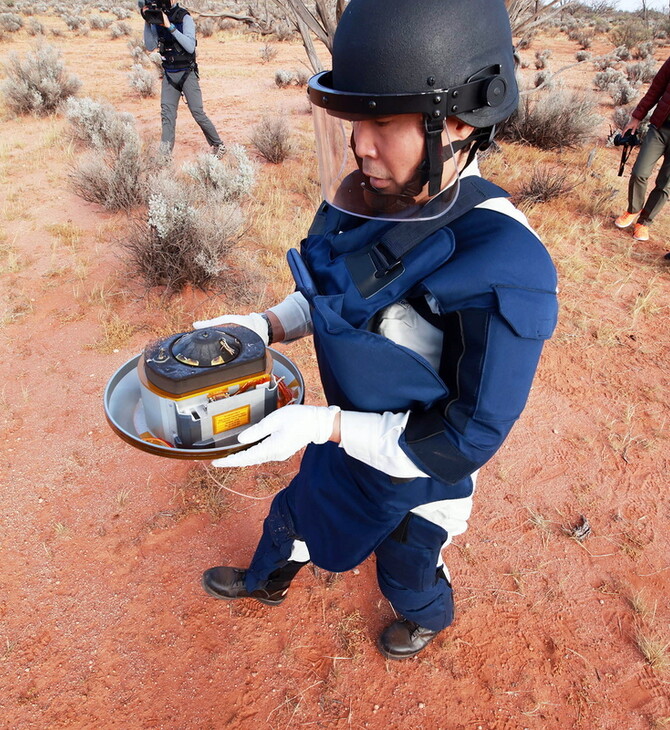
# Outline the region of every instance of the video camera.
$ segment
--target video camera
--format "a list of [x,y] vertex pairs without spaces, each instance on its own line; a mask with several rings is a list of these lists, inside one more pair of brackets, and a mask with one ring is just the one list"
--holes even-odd
[[170,9],[171,5],[170,0],[148,0],[144,5],[140,11],[143,18],[148,24],[163,25],[163,13],[167,13]]

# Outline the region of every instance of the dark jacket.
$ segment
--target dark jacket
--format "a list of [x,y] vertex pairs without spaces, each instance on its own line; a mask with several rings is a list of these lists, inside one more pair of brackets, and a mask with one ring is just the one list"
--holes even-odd
[[661,127],[670,115],[670,57],[662,66],[655,76],[646,94],[640,101],[632,113],[633,118],[642,121],[653,106],[657,105],[650,119],[650,123],[657,128]]

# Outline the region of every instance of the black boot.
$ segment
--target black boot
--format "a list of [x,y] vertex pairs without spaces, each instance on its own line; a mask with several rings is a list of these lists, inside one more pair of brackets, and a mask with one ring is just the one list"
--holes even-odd
[[413,657],[426,647],[435,637],[439,632],[422,627],[418,624],[408,619],[402,619],[394,622],[385,629],[379,638],[378,646],[382,654],[387,658],[397,660]]
[[211,568],[204,572],[202,578],[202,586],[207,593],[217,598],[229,600],[250,597],[255,599],[266,605],[279,605],[284,601],[291,582],[305,562],[289,561],[286,565],[274,571],[264,585],[250,592],[245,587],[246,570],[227,566],[223,566]]

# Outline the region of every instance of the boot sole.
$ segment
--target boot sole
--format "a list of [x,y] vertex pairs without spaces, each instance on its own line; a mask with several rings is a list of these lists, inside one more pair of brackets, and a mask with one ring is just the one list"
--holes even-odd
[[253,596],[229,596],[223,595],[215,591],[201,578],[201,584],[205,592],[212,597],[223,600],[238,600],[242,598],[249,598],[270,606],[276,606],[281,604],[285,600],[285,596],[278,600],[266,599]]
[[635,219],[629,223],[625,225],[621,225],[616,222],[616,220],[614,224],[618,229],[623,230],[630,227],[631,226],[635,223]]

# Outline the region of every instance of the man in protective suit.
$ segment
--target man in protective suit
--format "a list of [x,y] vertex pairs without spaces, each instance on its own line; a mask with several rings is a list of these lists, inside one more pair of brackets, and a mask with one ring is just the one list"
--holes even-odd
[[286,459],[306,445],[298,474],[274,499],[249,568],[218,566],[203,573],[203,585],[208,594],[223,599],[253,598],[272,606],[284,601],[293,576],[309,561],[328,571],[347,572],[374,552],[380,589],[400,617],[384,630],[377,643],[383,655],[394,660],[416,655],[453,621],[452,587],[441,553],[444,546],[467,528],[478,469],[498,450],[525,405],[543,345],[555,328],[557,310],[555,269],[543,245],[501,189],[479,176],[475,152],[490,142],[496,125],[513,113],[518,101],[510,25],[503,0],[350,0],[334,36],[333,70],[315,75],[309,83],[324,199],[301,249],[287,254],[298,290],[262,314],[226,315],[194,324],[199,327],[230,322],[250,326],[267,342],[287,342],[312,333],[328,407],[289,404],[240,434],[241,443],[262,442],[213,463],[218,467],[241,466]]
[[196,55],[196,33],[195,24],[188,11],[170,0],[157,0],[151,3],[139,0],[140,13],[145,20],[144,41],[147,51],[153,51],[158,47],[162,59],[163,73],[161,92],[161,119],[162,125],[161,148],[168,155],[172,152],[175,143],[176,121],[180,97],[183,96],[194,119],[200,127],[213,154],[219,158],[225,154],[226,148],[214,125],[204,111]]

